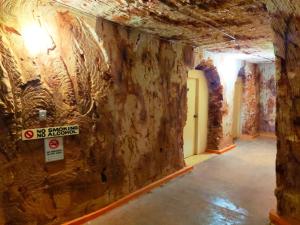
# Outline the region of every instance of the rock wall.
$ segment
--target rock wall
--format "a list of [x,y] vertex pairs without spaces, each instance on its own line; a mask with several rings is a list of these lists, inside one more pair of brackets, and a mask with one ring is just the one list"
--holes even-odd
[[223,128],[222,123],[224,111],[223,113],[223,87],[221,84],[219,75],[216,68],[211,60],[202,60],[199,65],[196,66],[195,69],[203,71],[207,81],[208,85],[208,90],[209,94],[208,99],[208,123],[207,146],[207,150],[215,150],[222,149],[223,137]]
[[275,74],[276,72],[274,63],[260,63],[262,64],[258,64],[258,67],[260,76],[260,107],[259,111],[260,115],[259,124],[259,131],[262,132],[270,132],[274,133],[275,131],[276,109],[276,85]]
[[[206,52],[202,55],[198,51],[195,55],[195,59],[204,58],[208,59],[208,64],[212,64],[211,67],[214,67],[216,75],[222,87],[222,100],[220,114],[215,112],[212,114],[220,116],[221,123],[217,124],[222,128],[218,128],[218,132],[210,132],[215,137],[219,137],[217,143],[214,138],[207,137],[215,144],[209,147],[218,145],[218,149],[225,148],[233,143],[232,132],[232,121],[233,115],[235,83],[238,76],[242,77],[243,83],[244,84],[241,119],[242,125],[242,133],[245,135],[256,136],[260,131],[265,132],[274,132],[275,128],[276,104],[275,66],[274,63],[264,63],[256,64],[237,59],[231,54],[210,52]],[[211,116],[211,118],[216,118],[216,116]],[[199,67],[204,63],[200,63]],[[213,119],[208,120],[213,122]]]
[[220,82],[222,86],[222,94],[223,96],[221,125],[222,127],[222,138],[220,141],[218,149],[221,149],[229,146],[233,144],[232,126],[233,126],[232,122],[234,103],[233,101],[234,97],[234,93],[235,83],[240,70],[244,66],[244,62],[242,60],[238,60],[231,54],[211,52],[204,52],[204,58],[213,60],[212,62],[216,69]]
[[299,37],[300,23],[300,5],[297,1],[276,0],[268,2],[268,9],[272,16],[272,27],[274,31],[274,43],[276,48],[277,66],[276,80],[277,82],[277,115],[276,124],[277,122],[276,133],[278,138],[277,149],[276,169],[277,181],[277,187],[275,192],[277,199],[277,209],[280,215],[294,218],[300,221],[300,133],[300,43]]
[[258,134],[259,130],[259,120],[260,116],[259,107],[260,100],[259,73],[257,64],[249,63],[247,62],[245,65],[245,69],[244,88],[243,92],[242,115],[242,133],[248,135],[252,136],[256,136]]
[[[13,225],[40,224],[57,224],[95,210],[143,186],[184,167],[182,133],[186,118],[186,84],[187,72],[193,65],[193,49],[189,46],[163,41],[155,36],[149,35],[99,19],[91,18],[63,9],[31,1],[7,1],[1,5],[2,9],[0,33],[0,179],[0,224]],[[43,140],[21,141],[21,130],[27,128],[44,127],[79,123],[81,134],[64,138],[65,160],[46,164],[44,160]],[[27,23],[36,23],[46,30],[52,41],[52,46],[35,56],[31,56],[25,47],[21,29]],[[47,109],[48,116],[46,121],[38,121],[38,109]]]

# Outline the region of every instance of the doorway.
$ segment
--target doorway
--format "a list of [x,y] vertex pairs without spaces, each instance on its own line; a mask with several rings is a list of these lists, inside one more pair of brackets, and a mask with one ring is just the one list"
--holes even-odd
[[242,103],[243,89],[243,82],[241,77],[238,77],[235,84],[234,97],[234,99],[233,104],[234,104],[233,108],[233,112],[232,131],[232,135],[234,139],[236,139],[240,137],[242,133],[241,118]]
[[203,72],[198,70],[192,70],[188,72],[187,87],[187,119],[186,124],[184,128],[184,147],[184,158],[186,158],[198,154],[200,154],[206,151],[207,137],[208,110],[208,88],[206,79]]

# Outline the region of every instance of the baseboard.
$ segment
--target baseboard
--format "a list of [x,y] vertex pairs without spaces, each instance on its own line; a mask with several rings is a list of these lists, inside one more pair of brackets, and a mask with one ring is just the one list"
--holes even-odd
[[293,220],[285,218],[284,218],[280,216],[279,215],[276,210],[272,209],[273,210],[270,210],[269,214],[269,218],[272,224],[273,223],[275,225],[300,225],[300,222]]
[[85,215],[81,217],[65,223],[62,224],[64,225],[81,225],[98,217],[113,209],[118,207],[142,195],[163,184],[172,179],[185,174],[189,172],[193,169],[193,166],[187,166],[182,169],[171,174],[165,177],[146,186],[122,198],[98,210],[94,212]]
[[253,135],[249,135],[243,134],[237,139],[244,140],[252,140],[256,139],[259,135],[260,134]]
[[269,132],[260,132],[259,135],[261,137],[275,139],[277,139],[277,135],[276,137],[275,133]]
[[236,147],[236,145],[234,144],[232,145],[231,145],[225,148],[218,150],[206,150],[206,152],[211,153],[218,154],[222,154]]

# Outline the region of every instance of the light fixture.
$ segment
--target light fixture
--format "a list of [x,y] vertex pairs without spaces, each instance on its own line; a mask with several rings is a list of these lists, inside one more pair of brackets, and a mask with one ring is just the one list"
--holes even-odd
[[24,40],[24,43],[30,55],[35,56],[41,53],[46,53],[48,49],[49,49],[53,46],[53,42],[49,35],[48,34],[42,27],[37,24],[31,24],[23,27],[21,33]]

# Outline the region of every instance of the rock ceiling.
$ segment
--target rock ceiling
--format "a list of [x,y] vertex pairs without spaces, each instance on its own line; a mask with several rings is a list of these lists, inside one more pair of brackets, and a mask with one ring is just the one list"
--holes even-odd
[[[153,33],[170,40],[180,40],[204,48],[212,48],[215,44],[222,45],[222,51],[227,48],[242,51],[246,54],[253,53],[260,54],[265,50],[270,51],[272,37],[272,33],[270,27],[270,20],[266,6],[261,0],[114,0],[56,0],[57,2],[90,14],[101,17],[125,25],[138,28],[149,33]],[[256,48],[257,44],[261,47]]]

